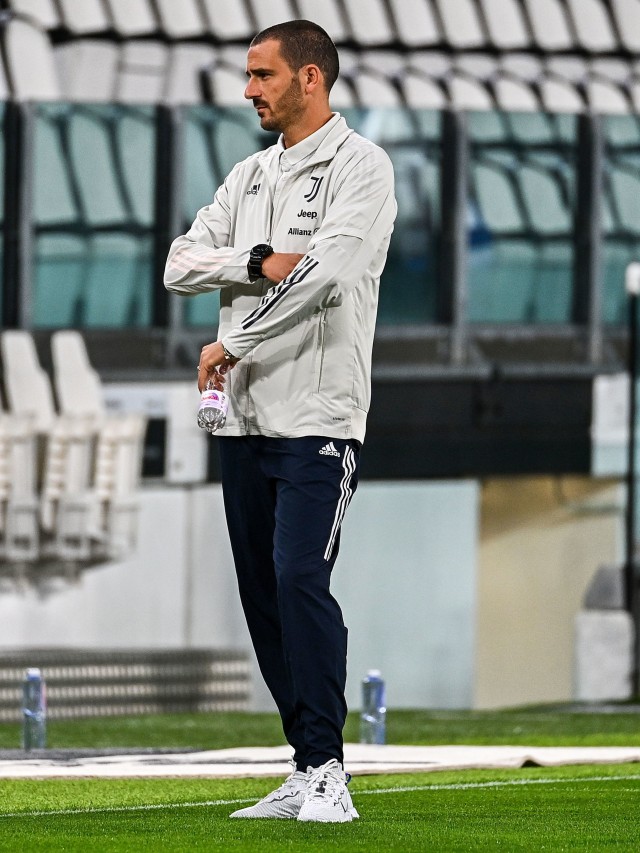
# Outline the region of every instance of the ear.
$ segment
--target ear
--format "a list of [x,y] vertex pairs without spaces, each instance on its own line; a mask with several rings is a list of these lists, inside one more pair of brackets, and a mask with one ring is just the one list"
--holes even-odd
[[301,80],[305,93],[310,94],[316,89],[323,86],[323,81],[324,79],[322,73],[317,65],[309,64],[300,69]]

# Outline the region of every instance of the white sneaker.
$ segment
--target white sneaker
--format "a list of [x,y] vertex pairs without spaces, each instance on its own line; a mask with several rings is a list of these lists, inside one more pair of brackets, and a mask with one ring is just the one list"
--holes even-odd
[[293,819],[297,818],[304,800],[308,778],[308,774],[302,771],[294,770],[284,782],[283,784],[254,805],[236,811],[231,814],[230,818],[262,818]]
[[306,794],[297,819],[301,821],[334,822],[349,822],[360,816],[354,807],[347,786],[347,777],[341,765],[335,758],[317,768],[308,767]]

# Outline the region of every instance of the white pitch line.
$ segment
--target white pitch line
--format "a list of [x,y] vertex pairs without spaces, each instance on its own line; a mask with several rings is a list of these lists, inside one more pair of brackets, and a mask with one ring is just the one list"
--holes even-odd
[[[356,796],[428,791],[461,790],[508,787],[515,786],[577,784],[585,782],[640,781],[640,774],[624,775],[583,777],[552,779],[547,778],[502,780],[478,782],[440,784],[417,786],[402,786],[389,788],[371,789],[354,792]],[[162,804],[147,804],[132,806],[94,807],[79,809],[44,810],[0,813],[0,818],[59,816],[87,814],[104,814],[186,808],[236,805],[256,802],[258,798],[228,799]]]

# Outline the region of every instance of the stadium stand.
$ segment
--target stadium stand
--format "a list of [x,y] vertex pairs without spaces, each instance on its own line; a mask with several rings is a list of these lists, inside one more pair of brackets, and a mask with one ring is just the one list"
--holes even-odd
[[[254,31],[286,17],[310,17],[325,27],[340,47],[341,73],[332,100],[354,126],[386,148],[395,165],[400,212],[382,288],[374,376],[391,376],[398,370],[393,341],[403,337],[403,371],[417,379],[461,370],[477,378],[506,370],[544,369],[581,376],[624,366],[627,308],[622,282],[625,265],[638,256],[640,228],[634,206],[638,191],[640,148],[640,0],[288,0],[60,0],[2,0],[0,94],[4,104],[6,186],[17,183],[6,201],[2,291],[5,326],[38,330],[42,355],[54,330],[70,326],[82,329],[98,369],[106,376],[117,368],[139,376],[155,376],[157,363],[183,376],[219,313],[216,294],[180,301],[162,291],[160,276],[169,241],[209,198],[234,163],[273,140],[260,131],[244,98],[246,46]],[[114,349],[112,337],[133,327],[140,333]]]
[[37,559],[39,552],[39,537],[37,487],[37,451],[35,431],[30,419],[0,410],[0,563],[29,564]]
[[64,567],[65,574],[130,553],[135,546],[137,505],[136,496],[140,475],[145,419],[136,414],[106,415],[99,376],[90,366],[81,334],[70,330],[60,331],[53,335],[52,346],[57,408],[48,374],[41,368],[32,335],[25,331],[4,331],[0,339],[5,389],[10,415],[2,414],[0,429],[0,487],[4,496],[2,562],[31,564],[45,577]]

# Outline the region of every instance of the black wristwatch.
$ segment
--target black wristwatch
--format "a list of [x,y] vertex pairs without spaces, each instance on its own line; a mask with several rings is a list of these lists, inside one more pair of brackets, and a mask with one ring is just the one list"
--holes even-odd
[[273,247],[267,244],[258,244],[251,249],[249,259],[247,266],[249,281],[254,282],[263,276],[262,269],[262,263],[265,258],[274,253]]

